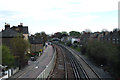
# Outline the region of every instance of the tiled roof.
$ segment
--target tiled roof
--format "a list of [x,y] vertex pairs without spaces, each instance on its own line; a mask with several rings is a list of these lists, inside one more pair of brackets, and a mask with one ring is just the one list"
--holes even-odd
[[17,31],[24,34],[28,34],[28,26],[24,26],[20,27],[16,26],[14,26],[10,28],[14,30],[17,28],[19,28],[19,31]]
[[4,31],[0,32],[0,35],[3,35],[1,36],[0,37],[7,37],[5,38],[10,37],[15,37],[19,34],[21,36],[23,35],[21,34],[20,34],[17,32],[11,29],[5,29],[7,30],[2,30]]
[[120,38],[120,36],[119,32],[112,32],[107,35],[103,37],[106,38],[117,38],[115,39]]
[[34,38],[29,38],[30,43],[33,44],[42,44],[42,39],[37,38],[33,39]]

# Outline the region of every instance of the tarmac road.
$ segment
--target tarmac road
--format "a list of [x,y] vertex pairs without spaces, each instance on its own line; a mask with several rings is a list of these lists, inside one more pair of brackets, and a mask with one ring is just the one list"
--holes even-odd
[[29,65],[27,66],[23,69],[11,77],[12,78],[20,79],[19,78],[21,79],[22,78],[27,78],[34,79],[38,77],[40,73],[44,70],[49,63],[52,58],[53,52],[53,47],[49,45],[48,46],[45,50],[44,50],[42,55],[36,60],[38,61],[29,61]]

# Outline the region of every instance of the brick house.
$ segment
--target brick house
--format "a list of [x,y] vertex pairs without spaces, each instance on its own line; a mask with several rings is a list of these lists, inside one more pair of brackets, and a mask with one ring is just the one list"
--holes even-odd
[[29,37],[29,40],[31,44],[31,52],[39,52],[41,48],[42,50],[43,48],[43,40],[40,38],[35,38],[33,35]]
[[92,33],[83,33],[80,37],[80,45],[82,45],[87,44],[87,40],[88,41],[91,34]]
[[28,26],[23,26],[23,23],[20,23],[20,25],[11,27],[11,29],[15,30],[16,32],[24,34],[23,35],[25,40],[28,40],[29,33],[28,30]]
[[7,46],[11,49],[11,46],[13,45],[10,44],[12,39],[18,36],[24,37],[23,36],[23,35],[15,31],[10,28],[10,25],[6,24],[8,25],[5,25],[5,30],[2,30],[0,33],[1,36],[0,37],[2,40],[2,44],[6,45]]
[[110,33],[103,37],[103,40],[109,42],[111,42],[113,44],[119,44],[120,42],[120,30],[116,30],[118,29],[115,30],[110,32]]
[[5,29],[0,32],[0,36],[1,34],[0,38],[2,38],[2,43],[9,47],[11,49],[10,45],[11,47],[10,43],[11,39],[16,37],[19,36],[23,37],[25,40],[28,40],[28,26],[23,26],[21,22],[21,25],[18,25],[18,27],[16,26],[10,27],[10,25],[9,24],[5,24]]
[[[20,26],[16,27],[12,26],[14,27],[10,27],[10,25],[9,24],[5,24],[5,29],[0,32],[0,36],[1,34],[0,39],[2,42],[0,42],[10,48],[11,52],[15,57],[15,61],[17,64],[18,60],[17,62],[19,56],[15,53],[12,52],[13,48],[12,50],[12,45],[11,41],[12,39],[17,37],[18,36],[19,36],[25,39],[26,41],[28,37],[28,27],[26,28],[27,27],[24,28],[23,26],[19,27]],[[27,60],[25,60],[22,62],[23,64],[21,68],[25,66],[27,64]],[[20,30],[20,28],[21,28],[21,29]],[[19,64],[18,63],[18,65],[19,65]]]

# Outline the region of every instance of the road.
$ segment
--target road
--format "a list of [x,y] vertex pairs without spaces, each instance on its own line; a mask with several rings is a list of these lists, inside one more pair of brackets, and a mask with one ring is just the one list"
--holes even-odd
[[52,57],[53,53],[53,47],[49,45],[48,46],[45,50],[44,50],[42,55],[36,60],[38,61],[31,62],[33,61],[29,61],[29,65],[24,68],[24,69],[20,71],[10,78],[11,79],[16,78],[14,79],[19,79],[28,78],[26,79],[30,78],[28,79],[34,79],[38,77],[40,73],[44,70],[49,63]]

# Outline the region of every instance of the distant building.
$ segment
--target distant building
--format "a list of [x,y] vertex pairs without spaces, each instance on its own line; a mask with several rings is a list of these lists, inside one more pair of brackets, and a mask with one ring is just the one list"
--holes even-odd
[[87,43],[87,42],[92,34],[93,33],[85,33],[81,35],[80,38],[80,45],[88,44]]
[[72,37],[68,36],[65,36],[61,38],[61,41],[66,43],[70,41],[71,41]]
[[76,41],[76,43],[80,43],[80,38],[72,38],[71,41],[71,42],[73,45]]
[[112,31],[108,34],[105,36],[104,36],[102,40],[109,42],[111,42],[113,44],[120,44],[120,30],[114,30],[112,33]]
[[25,37],[23,35],[17,32],[12,29],[11,29],[9,24],[6,24],[5,26],[5,30],[2,30],[0,33],[1,36],[0,37],[2,41],[2,45],[3,44],[7,46],[11,49],[13,48],[11,48],[12,44],[11,46],[11,40],[16,37],[18,36]]
[[11,27],[11,29],[15,30],[15,31],[23,34],[25,40],[28,40],[29,33],[28,30],[28,26],[23,26],[23,23],[20,23],[20,25]]
[[18,27],[16,26],[10,27],[10,25],[9,24],[5,24],[5,29],[0,32],[0,36],[1,34],[0,38],[2,38],[2,43],[6,45],[11,48],[10,45],[10,43],[11,39],[16,37],[19,36],[23,37],[25,40],[28,40],[28,26],[23,26],[21,22],[21,25],[18,25]]
[[30,36],[29,39],[29,40],[31,44],[31,52],[37,52],[41,50],[39,49],[43,49],[43,40],[39,38],[35,38],[34,36]]
[[[17,63],[19,55],[18,57],[17,53],[14,53],[12,51],[13,49],[12,50],[12,45],[11,41],[12,39],[17,37],[18,36],[24,38],[26,41],[28,38],[28,28],[26,25],[25,27],[22,25],[15,26],[11,27],[10,26],[9,24],[5,24],[5,29],[0,32],[0,40],[3,42],[0,42],[10,48],[11,52],[12,53],[13,53],[13,54],[15,57],[15,62]],[[21,63],[24,64],[19,66],[23,66],[27,65],[27,60],[25,60]]]

